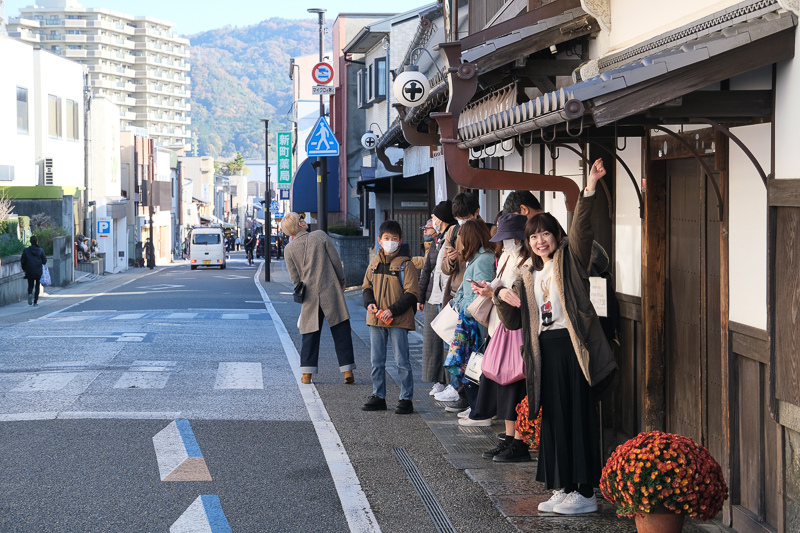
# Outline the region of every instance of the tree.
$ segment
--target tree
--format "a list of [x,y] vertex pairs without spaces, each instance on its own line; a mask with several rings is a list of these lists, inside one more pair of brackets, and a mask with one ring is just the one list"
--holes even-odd
[[228,162],[216,160],[214,164],[215,166],[215,173],[226,176],[245,175],[250,175],[250,170],[244,163],[244,158],[239,151],[236,156],[233,160]]
[[0,222],[4,221],[9,218],[14,208],[9,197],[7,195],[6,191],[2,190],[0,193]]

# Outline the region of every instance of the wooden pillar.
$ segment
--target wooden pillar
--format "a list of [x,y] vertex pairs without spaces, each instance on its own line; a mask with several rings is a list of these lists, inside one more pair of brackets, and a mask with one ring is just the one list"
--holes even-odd
[[[735,407],[736,399],[734,358],[730,344],[729,316],[730,312],[729,259],[729,174],[728,170],[729,152],[728,138],[718,130],[715,134],[715,168],[719,173],[719,185],[724,207],[723,215],[720,224],[720,292],[720,336],[722,421],[724,454],[720,459],[724,477],[728,481],[730,494],[738,494],[738,473],[733,473],[733,467],[737,464],[734,458],[739,454],[736,432]],[[723,522],[730,527],[732,521],[732,497],[725,501],[723,509]]]
[[642,139],[642,150],[647,155],[643,163],[646,182],[641,185],[644,205],[644,218],[642,226],[642,316],[645,333],[645,390],[644,407],[645,431],[666,430],[666,398],[665,394],[666,376],[665,368],[666,348],[666,332],[665,311],[666,297],[667,207],[666,166],[664,162],[651,160],[649,146],[650,134]]

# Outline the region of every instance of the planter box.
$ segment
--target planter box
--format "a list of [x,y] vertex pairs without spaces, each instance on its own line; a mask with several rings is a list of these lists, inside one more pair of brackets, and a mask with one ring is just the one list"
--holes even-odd
[[345,236],[330,233],[329,235],[342,261],[347,287],[361,286],[370,260],[369,250],[371,241],[369,236]]

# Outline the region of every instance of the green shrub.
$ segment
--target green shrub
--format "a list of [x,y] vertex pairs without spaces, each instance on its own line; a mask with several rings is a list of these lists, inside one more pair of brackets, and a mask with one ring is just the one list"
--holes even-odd
[[39,229],[35,229],[32,233],[38,237],[39,242],[39,246],[43,248],[47,256],[51,256],[53,253],[53,242],[56,237],[65,236],[69,235],[66,229],[58,227],[43,227]]
[[0,222],[0,234],[4,234],[9,235],[16,237],[18,234],[18,220],[14,219],[8,219]]
[[6,239],[0,239],[0,257],[7,257],[21,254],[25,247],[24,243],[23,243],[14,237]]
[[351,223],[337,223],[333,224],[328,224],[328,232],[338,234],[344,236],[358,236],[362,235],[362,231],[359,228],[357,224]]

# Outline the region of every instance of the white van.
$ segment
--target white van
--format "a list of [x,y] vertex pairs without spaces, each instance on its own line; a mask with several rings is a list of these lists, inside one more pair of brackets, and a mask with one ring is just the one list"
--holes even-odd
[[223,230],[220,224],[213,224],[209,226],[194,226],[192,230],[190,244],[190,254],[189,254],[191,269],[194,270],[199,266],[218,266],[222,269],[226,269],[226,255]]

